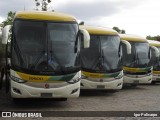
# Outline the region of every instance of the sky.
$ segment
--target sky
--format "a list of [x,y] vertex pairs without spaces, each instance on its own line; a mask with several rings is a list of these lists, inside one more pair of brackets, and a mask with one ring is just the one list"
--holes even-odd
[[[80,20],[84,21],[86,25],[90,25],[104,27],[108,27],[112,28],[115,26],[125,30],[127,34],[134,34],[139,35],[145,37],[149,35],[153,36],[160,35],[160,0],[52,0],[52,3],[48,6],[49,10],[49,11],[53,10],[66,13],[73,15],[79,20]],[[34,0],[0,0],[0,22],[1,22],[6,19],[8,11],[14,11],[35,10],[35,4]]]

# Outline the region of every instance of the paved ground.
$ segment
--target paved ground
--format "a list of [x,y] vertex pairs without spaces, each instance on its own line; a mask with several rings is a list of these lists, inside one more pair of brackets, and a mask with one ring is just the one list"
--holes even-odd
[[[90,90],[82,90],[81,93],[80,97],[76,99],[68,99],[68,101],[59,101],[51,99],[32,99],[22,100],[15,104],[12,100],[9,95],[5,94],[5,92],[4,87],[0,92],[0,111],[52,111],[160,111],[160,84],[155,84],[157,85],[140,85],[135,88],[133,87],[128,86],[124,88],[124,89],[114,93],[113,91],[101,90],[102,91]],[[93,120],[105,120],[106,118],[84,118],[82,119]],[[127,118],[118,118],[118,120],[122,120],[127,119]],[[73,118],[72,119],[80,120],[83,118]],[[66,120],[71,118],[61,118],[62,120]],[[48,120],[53,119],[51,118],[45,118],[45,120]],[[150,120],[152,118],[144,118],[143,119]],[[111,120],[116,118],[107,118],[107,119]],[[53,118],[56,120],[61,119],[59,118]],[[133,118],[131,119],[136,120],[137,118]],[[142,118],[138,118],[141,120]]]

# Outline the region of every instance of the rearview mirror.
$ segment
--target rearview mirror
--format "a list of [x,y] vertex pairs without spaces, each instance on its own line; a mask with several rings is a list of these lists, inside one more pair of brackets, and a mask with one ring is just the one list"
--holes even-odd
[[90,36],[87,30],[83,29],[80,29],[80,31],[83,36],[84,44],[84,48],[89,48],[90,46]]
[[9,25],[5,26],[2,30],[2,44],[7,44],[8,40],[9,40],[10,34],[11,25]]
[[127,50],[127,54],[131,54],[131,45],[128,41],[124,40],[121,40],[122,43],[126,45]]

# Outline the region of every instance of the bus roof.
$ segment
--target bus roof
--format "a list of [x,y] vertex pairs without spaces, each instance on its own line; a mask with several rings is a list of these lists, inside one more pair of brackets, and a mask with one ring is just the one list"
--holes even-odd
[[15,18],[27,19],[34,20],[44,20],[53,21],[51,20],[56,21],[76,21],[76,18],[73,16],[63,13],[55,12],[41,11],[25,11],[21,12],[17,12],[15,16]]
[[82,29],[86,29],[89,33],[89,34],[102,35],[118,35],[118,33],[114,30],[113,29],[104,27],[105,28],[100,27],[90,26],[80,25],[81,30]]
[[146,40],[148,41],[150,46],[155,46],[160,47],[160,42],[159,41],[151,40]]
[[119,34],[119,35],[122,41],[123,40],[136,42],[146,42],[148,41],[144,38],[140,36],[128,34]]

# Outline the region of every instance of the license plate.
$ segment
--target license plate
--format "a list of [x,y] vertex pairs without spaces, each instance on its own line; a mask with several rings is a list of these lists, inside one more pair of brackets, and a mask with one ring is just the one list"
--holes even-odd
[[103,85],[97,85],[97,88],[100,89],[104,89],[106,87]]
[[140,83],[138,82],[140,81],[136,80],[132,83]]
[[44,98],[51,98],[52,97],[52,93],[41,93],[41,97]]

